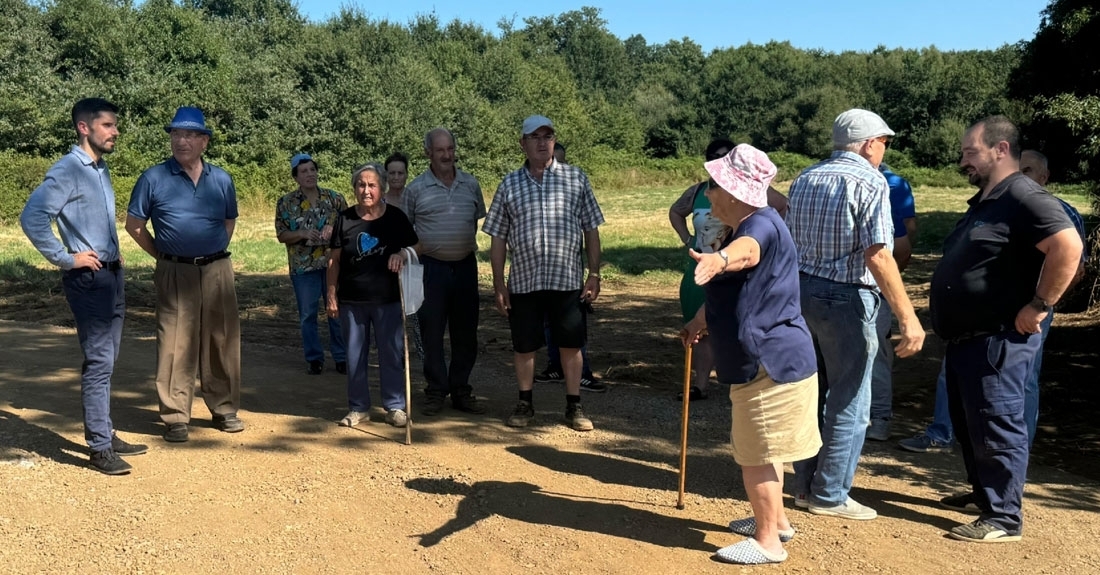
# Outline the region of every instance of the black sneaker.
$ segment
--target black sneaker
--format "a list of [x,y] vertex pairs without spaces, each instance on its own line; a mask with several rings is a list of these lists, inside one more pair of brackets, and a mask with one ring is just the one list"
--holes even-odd
[[445,397],[436,395],[426,395],[420,409],[423,416],[434,416],[440,413],[445,407]]
[[1013,533],[996,526],[981,519],[978,519],[968,524],[957,526],[951,529],[948,534],[952,538],[965,541],[983,543],[995,543],[1012,542],[1021,540],[1021,535],[1019,531]]
[[580,383],[580,389],[586,391],[598,393],[602,393],[607,391],[607,385],[601,382],[591,374],[582,376]]
[[112,449],[116,454],[121,456],[138,455],[146,453],[148,451],[148,447],[143,444],[130,444],[117,437],[114,433],[112,436]]
[[561,368],[552,369],[549,366],[540,373],[534,375],[534,381],[537,383],[562,383],[564,380],[564,375]]
[[941,506],[947,509],[963,513],[980,514],[981,510],[977,503],[977,497],[971,492],[959,494],[943,497],[939,502]]
[[307,374],[312,375],[320,375],[323,371],[323,361],[310,361],[307,370]]
[[214,427],[220,431],[230,433],[235,433],[243,431],[245,428],[243,421],[239,419],[236,413],[225,415],[214,415],[212,419]]
[[168,427],[163,436],[166,441],[176,443],[188,442],[189,437],[189,433],[187,424],[183,423],[173,423],[168,425]]
[[574,430],[579,431],[590,431],[594,429],[593,423],[584,413],[583,409],[578,402],[567,407],[565,414],[565,418],[570,427]]
[[346,375],[347,373],[347,365],[346,361],[339,361],[335,363],[335,369],[339,374]]
[[488,407],[484,402],[480,402],[476,397],[472,395],[461,397],[456,397],[452,396],[452,405],[455,409],[466,413],[475,414],[483,414],[488,411]]
[[510,427],[526,427],[534,417],[535,413],[532,403],[522,400],[520,400],[514,409],[511,415],[506,419],[506,425]]
[[92,453],[90,460],[90,466],[103,473],[109,475],[121,475],[131,473],[132,466],[120,458],[112,448]]

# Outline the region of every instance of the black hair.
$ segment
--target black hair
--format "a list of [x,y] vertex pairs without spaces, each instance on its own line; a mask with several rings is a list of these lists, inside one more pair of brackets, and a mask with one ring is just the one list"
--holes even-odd
[[400,152],[395,152],[387,157],[383,163],[383,167],[388,171],[388,165],[392,162],[397,161],[403,163],[407,171],[408,168],[408,158],[404,153]]
[[76,129],[78,122],[84,122],[89,124],[97,118],[101,113],[106,112],[117,114],[119,110],[117,106],[106,100],[101,98],[85,98],[78,101],[73,105],[71,113],[73,127]]
[[716,138],[708,144],[705,150],[705,156],[706,161],[711,161],[719,158],[718,151],[724,148],[731,151],[735,146],[733,142],[726,138]]
[[1016,125],[1008,118],[1002,115],[995,115],[984,118],[969,129],[972,130],[980,126],[984,128],[982,136],[983,143],[988,147],[992,148],[1002,141],[1009,143],[1010,156],[1018,162],[1022,153],[1019,142],[1019,131]]

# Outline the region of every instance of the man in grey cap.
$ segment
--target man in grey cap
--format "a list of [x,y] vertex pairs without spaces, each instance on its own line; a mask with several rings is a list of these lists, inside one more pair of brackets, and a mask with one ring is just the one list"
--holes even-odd
[[[515,356],[515,369],[519,386],[519,402],[506,423],[513,427],[525,427],[534,416],[533,391],[535,352],[546,343],[542,324],[547,318],[553,339],[559,346],[566,387],[566,423],[576,431],[590,431],[594,425],[581,408],[580,399],[582,361],[580,349],[587,338],[582,304],[597,299],[600,289],[600,243],[598,226],[605,222],[586,174],[577,167],[557,162],[553,156],[555,132],[552,122],[544,116],[534,115],[523,121],[520,144],[527,158],[524,166],[506,176],[499,186],[482,229],[492,237],[491,258],[496,303],[499,311],[509,319]],[[508,251],[511,255],[511,268],[505,281],[505,264]],[[586,279],[583,259],[586,255],[588,268]]]
[[834,151],[831,157],[805,170],[791,183],[787,221],[799,254],[801,305],[817,351],[823,411],[818,412],[823,446],[816,457],[796,463],[793,487],[796,505],[816,514],[859,520],[874,519],[878,513],[848,497],[869,423],[872,367],[879,343],[875,322],[884,298],[898,318],[901,340],[894,351],[900,358],[916,354],[923,345],[924,331],[907,296],[892,251],[894,238],[887,181],[877,168],[894,133],[876,113],[854,108],[839,115],[834,122],[832,136]]

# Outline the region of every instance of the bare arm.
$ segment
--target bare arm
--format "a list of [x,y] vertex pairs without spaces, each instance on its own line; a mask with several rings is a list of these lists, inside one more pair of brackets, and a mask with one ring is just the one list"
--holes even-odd
[[139,219],[131,215],[127,214],[125,224],[125,228],[128,233],[143,250],[155,259],[158,257],[153,236],[150,234],[146,220]]
[[687,226],[687,218],[692,214],[692,205],[695,195],[695,191],[699,185],[699,183],[688,188],[674,203],[669,210],[669,218],[670,224],[679,237],[681,244],[688,245],[691,239],[691,235]]
[[490,254],[491,268],[492,268],[495,297],[497,308],[503,315],[507,315],[510,308],[510,299],[506,283],[504,270],[507,253],[507,245],[505,239],[493,236],[491,241]]
[[903,271],[908,267],[912,254],[912,246],[909,235],[894,238],[894,247],[892,255],[896,262],[899,272]]
[[[1056,304],[1072,283],[1081,264],[1082,241],[1074,228],[1067,228],[1044,239],[1036,245],[1037,249],[1045,254],[1044,262],[1036,289],[1036,297],[1051,305]],[[1021,333],[1040,333],[1039,325],[1048,313],[1028,304],[1019,311],[1015,323],[1017,331]]]
[[598,228],[584,231],[584,237],[589,270],[589,274],[584,286],[582,293],[582,300],[589,302],[595,301],[599,297],[600,290],[601,278],[599,272],[601,265],[601,243]]
[[326,272],[327,285],[325,299],[327,316],[331,318],[337,317],[338,312],[337,288],[340,269],[340,259],[342,252],[342,248],[334,248],[329,251],[329,259]]
[[925,332],[918,319],[904,287],[897,264],[890,251],[886,249],[884,244],[876,244],[864,251],[865,262],[892,311],[898,319],[901,340],[894,349],[898,357],[908,357],[915,354],[921,350],[925,336]]
[[767,192],[767,201],[768,205],[777,211],[781,217],[785,217],[787,213],[789,206],[788,198],[777,190],[770,186],[769,185]]
[[702,254],[693,250],[689,250],[689,255],[698,262],[694,278],[697,285],[704,285],[721,273],[738,271],[758,265],[760,258],[760,246],[757,240],[749,236],[743,236],[736,239],[720,251],[726,253],[726,259],[719,253]]
[[235,230],[235,219],[225,219],[225,228],[227,232],[227,237],[229,241],[231,241]]

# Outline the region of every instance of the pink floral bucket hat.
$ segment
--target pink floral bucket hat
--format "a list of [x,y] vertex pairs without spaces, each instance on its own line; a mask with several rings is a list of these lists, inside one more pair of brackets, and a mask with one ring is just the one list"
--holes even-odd
[[704,166],[714,181],[736,199],[756,208],[764,208],[767,204],[767,191],[770,183],[777,173],[777,168],[765,153],[748,144],[740,144],[725,156],[705,163]]

